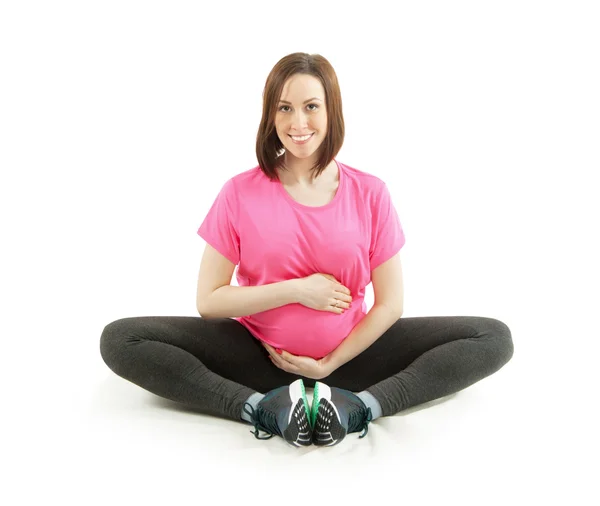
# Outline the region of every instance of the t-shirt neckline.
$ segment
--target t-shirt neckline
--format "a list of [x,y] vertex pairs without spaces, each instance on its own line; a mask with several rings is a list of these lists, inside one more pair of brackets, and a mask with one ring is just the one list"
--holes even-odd
[[311,206],[305,205],[295,200],[285,189],[282,182],[277,178],[276,182],[278,187],[285,197],[291,204],[300,209],[307,210],[321,210],[326,209],[334,205],[339,199],[345,183],[345,175],[341,165],[334,157],[334,160],[338,168],[339,180],[338,189],[337,187],[336,193],[331,201],[326,204],[322,206]]

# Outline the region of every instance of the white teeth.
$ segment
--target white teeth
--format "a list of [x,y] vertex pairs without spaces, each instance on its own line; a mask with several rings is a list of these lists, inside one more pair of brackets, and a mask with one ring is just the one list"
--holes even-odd
[[309,135],[301,137],[291,136],[293,140],[298,141],[302,141],[306,140],[311,137],[312,134]]

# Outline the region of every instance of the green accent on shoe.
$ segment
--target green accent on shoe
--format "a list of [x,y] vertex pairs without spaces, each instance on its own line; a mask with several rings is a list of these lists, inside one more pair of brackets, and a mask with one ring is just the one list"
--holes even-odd
[[[254,434],[257,439],[269,439],[274,435],[279,435],[287,442],[295,447],[312,445],[312,432],[307,408],[308,404],[302,379],[298,379],[289,385],[276,388],[266,393],[256,406],[256,410],[248,401],[244,405],[243,409],[250,419],[256,430],[250,432]],[[259,430],[267,433],[268,437],[260,437]]]
[[310,412],[310,416],[309,418],[312,428],[314,428],[318,412],[318,408],[320,399],[319,394],[319,384],[318,380],[315,384],[313,394],[313,400]]
[[324,383],[320,383],[316,402],[313,402],[311,419],[316,411],[317,416],[312,431],[312,443],[317,446],[332,446],[337,444],[345,438],[348,433],[364,431],[358,438],[363,438],[367,433],[369,424],[372,420],[371,408],[365,405],[364,401],[353,392],[337,387],[331,387]]

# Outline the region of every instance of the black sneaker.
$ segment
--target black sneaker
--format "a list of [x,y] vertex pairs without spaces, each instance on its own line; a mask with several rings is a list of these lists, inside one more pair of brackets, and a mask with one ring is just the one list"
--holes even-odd
[[[255,427],[254,435],[258,439],[269,439],[275,435],[281,436],[289,443],[294,446],[311,446],[311,428],[309,424],[309,408],[302,379],[298,379],[289,385],[277,388],[268,392],[258,404],[255,411],[249,403],[244,404],[244,411],[249,414]],[[269,437],[259,437],[259,429],[269,434]],[[250,407],[248,411],[245,406]]]
[[367,408],[360,398],[350,391],[335,387],[331,387],[317,381],[314,388],[313,401],[310,417],[313,430],[312,438],[313,444],[320,446],[332,446],[343,440],[347,433],[356,432],[364,430],[363,434],[358,437],[363,438],[368,432],[368,425],[372,418],[371,408]]

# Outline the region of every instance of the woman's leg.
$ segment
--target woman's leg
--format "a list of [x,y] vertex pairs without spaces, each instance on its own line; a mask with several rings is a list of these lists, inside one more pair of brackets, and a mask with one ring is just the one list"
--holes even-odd
[[244,403],[254,392],[264,392],[289,383],[298,378],[275,367],[270,361],[266,350],[242,324],[232,318],[204,319],[200,317],[159,316],[121,318],[105,326],[100,339],[100,349],[103,360],[114,373],[159,396],[197,408],[204,413],[240,421]]
[[513,345],[511,333],[507,325],[493,318],[472,316],[434,316],[400,318],[372,345],[356,357],[339,368],[322,381],[328,385],[356,392],[367,391],[381,404],[382,416],[389,416],[408,408],[457,392],[496,372],[510,360],[513,354]]

